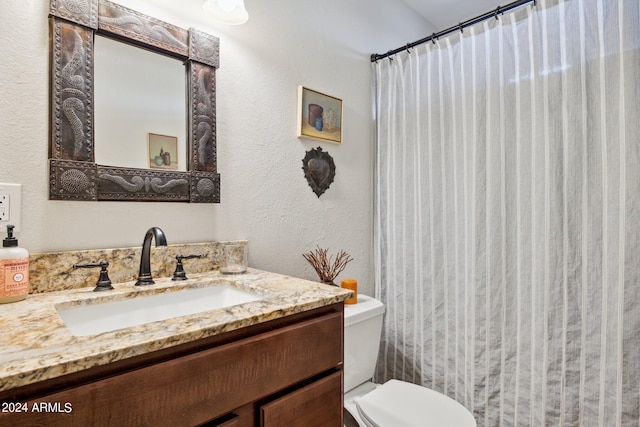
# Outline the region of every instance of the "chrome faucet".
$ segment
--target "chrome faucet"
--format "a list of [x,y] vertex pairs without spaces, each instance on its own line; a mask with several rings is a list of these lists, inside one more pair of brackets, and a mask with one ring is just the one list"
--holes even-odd
[[148,285],[156,283],[152,279],[150,262],[151,242],[152,238],[155,236],[156,247],[159,246],[167,246],[166,238],[163,231],[158,227],[152,227],[146,232],[142,246],[141,260],[140,263],[138,280],[135,284],[136,286],[141,285]]

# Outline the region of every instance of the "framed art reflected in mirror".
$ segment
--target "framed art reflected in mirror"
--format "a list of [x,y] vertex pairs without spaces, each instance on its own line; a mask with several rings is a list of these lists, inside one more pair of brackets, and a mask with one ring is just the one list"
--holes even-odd
[[178,170],[178,138],[174,136],[161,135],[153,133],[148,133],[148,148],[149,168],[153,169],[174,170]]

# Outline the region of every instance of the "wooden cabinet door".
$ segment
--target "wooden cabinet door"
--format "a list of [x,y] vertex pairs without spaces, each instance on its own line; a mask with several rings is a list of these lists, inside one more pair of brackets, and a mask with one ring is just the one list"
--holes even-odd
[[261,406],[260,410],[261,420],[261,427],[343,427],[342,413],[343,405],[343,387],[342,370],[326,377]]

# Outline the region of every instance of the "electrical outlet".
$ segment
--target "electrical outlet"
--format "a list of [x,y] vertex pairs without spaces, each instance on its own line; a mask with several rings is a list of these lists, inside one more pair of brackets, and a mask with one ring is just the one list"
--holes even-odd
[[0,194],[0,221],[8,221],[9,216],[10,202],[10,198],[8,194]]
[[16,232],[20,231],[21,213],[21,184],[14,184],[0,183],[0,232],[6,232],[6,225],[11,224],[15,226],[15,230]]
[[9,194],[0,194],[0,221],[8,221],[9,219],[10,202],[10,198]]

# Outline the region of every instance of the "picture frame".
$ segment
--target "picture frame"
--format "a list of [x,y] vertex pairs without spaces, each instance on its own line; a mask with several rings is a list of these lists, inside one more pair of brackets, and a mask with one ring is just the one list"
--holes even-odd
[[178,170],[178,138],[175,136],[164,135],[148,132],[148,152],[149,166],[151,169]]
[[343,103],[342,99],[329,95],[320,92],[303,86],[298,86],[297,132],[297,136],[334,143],[341,144],[343,139]]

